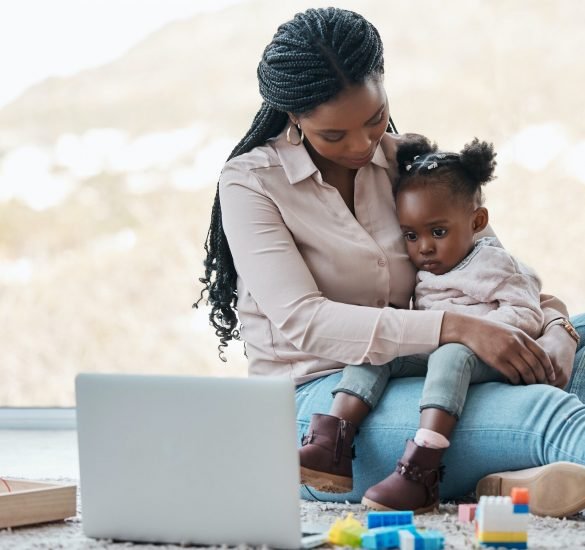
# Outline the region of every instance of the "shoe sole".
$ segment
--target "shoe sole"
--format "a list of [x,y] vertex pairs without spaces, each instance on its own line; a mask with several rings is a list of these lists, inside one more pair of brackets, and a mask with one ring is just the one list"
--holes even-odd
[[310,486],[320,492],[337,493],[347,493],[352,491],[353,487],[353,479],[345,476],[341,476],[313,470],[303,467],[301,467],[301,484]]
[[481,479],[476,486],[477,499],[481,496],[509,496],[513,487],[529,488],[530,496],[530,513],[540,516],[565,517],[573,515],[585,509],[585,466],[567,462],[559,462],[525,470],[504,472],[489,475]]
[[[396,509],[385,506],[363,496],[361,503],[368,508],[378,511],[401,511]],[[415,509],[413,512],[416,515],[424,514],[438,510],[438,504],[434,504],[427,507]]]

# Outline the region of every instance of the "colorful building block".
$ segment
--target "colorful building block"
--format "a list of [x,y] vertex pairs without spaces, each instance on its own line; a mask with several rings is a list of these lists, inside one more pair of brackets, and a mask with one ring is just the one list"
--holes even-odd
[[479,542],[527,542],[527,532],[482,532]]
[[372,511],[367,514],[367,525],[368,529],[380,527],[404,525],[409,525],[414,523],[414,515],[413,511],[388,511],[376,512]]
[[490,496],[482,496],[477,507],[475,519],[476,537],[478,543],[484,547],[527,548],[528,539],[527,532],[529,517],[528,494],[527,489],[512,489],[514,497]]
[[432,530],[419,531],[411,532],[403,529],[399,531],[400,550],[443,550],[444,546],[444,537],[442,533],[438,531]]
[[498,542],[493,542],[495,543],[489,542],[491,543],[481,543],[481,547],[491,547],[499,549],[503,548],[518,549],[527,549],[528,547],[527,543],[514,542],[510,543]]
[[527,488],[523,488],[513,487],[510,496],[514,504],[518,504],[529,505],[529,491]]
[[337,519],[328,532],[328,542],[335,545],[342,546],[360,547],[361,543],[361,536],[367,530],[351,513],[342,519]]
[[411,525],[405,525],[378,527],[370,529],[366,532],[362,534],[361,545],[364,548],[373,550],[377,550],[387,548],[399,548],[400,544],[399,531],[406,530],[416,534],[416,529],[414,525],[410,524]]
[[465,523],[469,523],[474,521],[477,505],[478,504],[460,504],[458,507],[458,517],[459,521]]
[[494,532],[513,532],[526,531],[528,526],[529,514],[526,512],[514,512],[514,506],[510,497],[492,496],[487,497],[482,496],[476,511],[476,524],[479,531]]

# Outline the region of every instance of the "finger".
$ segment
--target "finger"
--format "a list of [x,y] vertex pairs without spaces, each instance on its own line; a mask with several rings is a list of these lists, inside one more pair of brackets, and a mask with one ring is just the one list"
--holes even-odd
[[497,369],[508,379],[511,384],[518,385],[522,382],[521,377],[518,371],[513,364],[508,361],[502,365]]
[[518,385],[521,381],[520,377],[517,371],[510,363],[507,359],[498,359],[490,364],[491,368],[501,373],[510,383],[514,385]]
[[566,374],[561,370],[559,370],[555,369],[556,378],[554,382],[551,382],[551,385],[562,389],[566,386],[568,382],[568,378]]
[[521,372],[522,374],[526,373],[528,378],[524,378],[527,384],[540,383],[544,384],[549,382],[543,366],[535,355],[534,355],[527,349],[523,349],[518,360],[522,362],[522,368]]
[[517,371],[522,381],[527,385],[535,384],[537,382],[537,378],[535,370],[533,365],[528,362],[521,354],[517,356],[510,360],[512,365]]
[[554,382],[556,376],[554,368],[551,360],[549,356],[539,344],[533,340],[527,337],[526,342],[526,346],[536,358],[543,369],[545,373],[546,377],[549,382]]

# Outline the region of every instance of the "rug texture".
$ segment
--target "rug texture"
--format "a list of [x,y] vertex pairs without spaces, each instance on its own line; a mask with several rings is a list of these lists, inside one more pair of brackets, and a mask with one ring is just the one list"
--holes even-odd
[[[76,550],[138,548],[142,549],[159,550],[191,548],[196,546],[161,544],[143,544],[90,539],[84,535],[82,530],[80,501],[78,493],[78,513],[76,517],[60,522],[34,526],[0,530],[0,550],[52,549]],[[534,550],[547,550],[558,549],[569,550],[585,548],[585,514],[580,514],[566,519],[544,518],[531,516],[528,533],[528,548]],[[440,530],[445,535],[445,550],[478,548],[474,541],[473,525],[459,522],[457,516],[457,504],[447,503],[441,505],[438,513],[415,516],[415,526]],[[301,521],[309,524],[330,525],[338,518],[344,517],[351,512],[358,519],[363,521],[367,510],[360,504],[337,504],[301,501]],[[71,482],[75,481],[61,479],[44,481]],[[243,550],[250,547],[243,544],[237,547]]]

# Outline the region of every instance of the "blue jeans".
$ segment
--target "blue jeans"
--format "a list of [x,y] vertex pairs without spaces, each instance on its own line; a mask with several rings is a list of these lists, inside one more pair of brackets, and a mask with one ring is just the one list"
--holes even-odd
[[333,394],[341,391],[358,397],[373,409],[378,403],[390,379],[426,375],[420,403],[420,410],[427,408],[438,408],[460,418],[470,384],[494,381],[506,381],[503,375],[483,362],[467,347],[456,343],[443,345],[430,355],[416,355],[399,357],[384,365],[377,366],[367,364],[346,366],[343,370],[340,382],[333,390]]
[[[566,391],[545,385],[515,386],[494,382],[470,386],[464,410],[452,436],[451,443],[444,456],[446,474],[441,485],[441,497],[447,499],[464,496],[473,491],[478,480],[487,474],[500,471],[524,469],[557,461],[569,461],[585,465],[585,323],[585,314],[571,319],[581,336],[581,343],[575,360],[574,371]],[[365,491],[393,471],[407,441],[416,432],[419,422],[418,405],[424,382],[423,378],[403,378],[391,381],[377,406],[365,420],[355,440],[356,457],[353,463],[354,475],[354,490],[345,494],[321,493],[302,486],[301,495],[305,499],[339,502],[359,502]],[[342,373],[335,373],[299,386],[296,393],[298,442],[306,431],[313,413],[327,413],[331,405],[331,392],[341,379]]]

